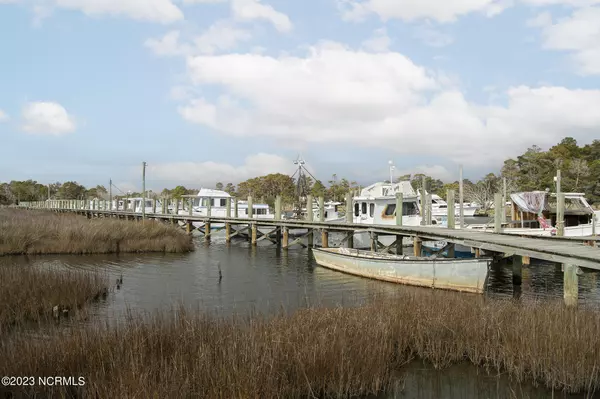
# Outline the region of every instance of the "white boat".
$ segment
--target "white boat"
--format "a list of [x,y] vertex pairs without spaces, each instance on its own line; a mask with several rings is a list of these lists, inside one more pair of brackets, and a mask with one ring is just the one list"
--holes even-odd
[[[448,205],[446,201],[436,194],[431,194],[431,202],[432,216],[436,218],[440,218],[442,220],[447,220],[448,210]],[[466,217],[472,217],[475,213],[480,207],[475,204],[471,203],[463,203],[463,215]],[[460,204],[456,203],[455,206],[455,216],[458,217],[460,216]],[[419,202],[420,200],[420,193],[417,193]]]
[[[402,226],[421,226],[422,216],[417,194],[408,180],[393,184],[382,182],[375,183],[361,190],[360,195],[353,198],[353,223],[358,224],[385,225],[396,225],[396,193],[403,193]],[[354,248],[370,248],[371,240],[369,232],[363,231],[354,233]],[[457,244],[455,244],[455,257],[472,257],[471,248]],[[446,246],[446,241],[425,241],[422,245],[432,250],[437,250]],[[381,236],[377,239],[385,246],[391,245],[395,241],[395,236]],[[431,226],[442,227],[437,220],[433,219]],[[413,240],[405,239],[403,244],[411,245]]]
[[[235,207],[234,198],[228,193],[221,190],[201,188],[197,195],[189,196],[182,196],[183,200],[178,211],[178,215],[189,215],[189,201],[191,198],[192,216],[208,216],[208,208],[210,203],[210,213],[211,217],[221,217],[223,218],[227,216],[227,202],[230,201],[231,217],[235,217],[234,212]],[[271,213],[268,204],[263,204],[257,203],[252,205],[253,212],[252,219],[274,219],[275,215]],[[248,218],[248,201],[237,200],[238,210],[238,218]],[[225,225],[222,223],[212,223],[210,229],[220,228]],[[193,226],[200,227],[204,224],[200,222],[193,222]],[[261,228],[260,230],[264,232],[272,229],[269,228]],[[169,209],[174,212],[174,209]]]
[[359,276],[385,281],[410,285],[475,293],[483,293],[485,287],[491,259],[486,258],[468,259],[421,257],[417,257],[402,255],[392,255],[346,248],[315,248],[312,252],[318,264],[327,268]]
[[[511,200],[510,204],[512,208],[511,213],[515,216],[515,220],[509,222],[504,225],[502,232],[507,234],[541,236],[553,236],[557,234],[556,223],[556,194],[543,191],[518,192],[510,195]],[[565,193],[564,237],[584,237],[600,232],[600,221],[596,212],[588,203],[584,193]],[[493,231],[495,226],[491,223],[483,225],[470,225],[465,228],[487,231]]]

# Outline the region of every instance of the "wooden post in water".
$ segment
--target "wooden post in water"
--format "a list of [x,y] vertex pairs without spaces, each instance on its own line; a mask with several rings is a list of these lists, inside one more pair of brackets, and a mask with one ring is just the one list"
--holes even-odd
[[461,164],[459,167],[459,227],[462,229],[464,226],[464,192],[463,171],[463,167]]
[[[226,242],[230,242],[231,240],[231,223],[227,222],[225,224]],[[231,198],[227,198],[226,207],[226,216],[227,218],[231,218],[231,210],[232,212],[231,206],[232,200]]]
[[480,248],[475,248],[475,258],[480,258],[481,256]]
[[374,252],[378,252],[378,234],[374,232],[372,232],[370,233],[371,239],[371,251]]
[[289,228],[284,226],[283,229],[283,234],[282,247],[283,249],[287,249],[289,244]]
[[189,219],[186,223],[186,230],[189,235],[191,235],[193,230],[193,226],[192,221],[189,221]]
[[422,246],[422,242],[421,238],[417,237],[414,237],[413,240],[413,244],[414,256],[420,257],[421,256]]
[[258,223],[254,222],[252,223],[251,224],[251,244],[253,245],[257,245],[257,224]]
[[233,197],[234,209],[234,218],[239,218],[238,201],[236,197]]
[[[351,191],[346,194],[346,223],[352,224],[353,222],[353,212],[352,195]],[[348,248],[352,248],[354,247],[354,243],[353,236],[354,233],[355,232],[351,231],[346,234],[348,234],[347,245]]]
[[512,265],[512,277],[513,285],[521,285],[522,283],[522,275],[523,257],[518,255],[515,255],[511,258],[513,258]]
[[[205,235],[204,237],[205,241],[209,241],[211,237],[211,222],[209,218],[205,223],[205,227],[204,225],[205,231]],[[213,199],[208,197],[207,202],[207,217],[210,218],[212,213],[212,203]]]
[[152,199],[152,213],[155,214],[156,214],[157,202],[157,200],[156,199]]
[[329,233],[327,229],[322,229],[321,236],[322,244],[322,248],[327,248],[329,247],[328,243],[328,239]]
[[188,214],[189,216],[193,216],[193,200],[192,198],[188,198]]
[[501,203],[502,201],[502,194],[498,193],[497,192],[494,196],[494,233],[501,233],[502,231],[502,213],[504,210],[504,208]]
[[[175,215],[178,215],[179,213],[180,202],[179,199],[175,199],[175,203],[174,212]],[[181,207],[183,211],[183,200],[181,200]]]
[[[402,226],[403,222],[403,192],[397,192],[395,196],[396,196],[396,206],[395,210],[396,224],[398,226]],[[403,254],[403,235],[396,235],[396,254]]]
[[561,192],[557,193],[557,219],[556,223],[557,229],[557,236],[561,237],[564,236],[564,223],[565,201],[565,194]]
[[232,199],[228,198],[226,204],[226,216],[227,218],[231,218],[231,200]]
[[247,208],[248,218],[252,219],[253,217],[253,201],[252,196],[248,196],[247,201]]
[[564,301],[567,306],[576,306],[578,302],[578,267],[574,265],[568,264],[563,264],[564,274]]

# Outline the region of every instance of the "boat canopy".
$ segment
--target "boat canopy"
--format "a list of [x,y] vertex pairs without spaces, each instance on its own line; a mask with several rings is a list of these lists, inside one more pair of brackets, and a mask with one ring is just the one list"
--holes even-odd
[[[557,201],[556,194],[545,192],[547,191],[534,191],[530,192],[524,192],[514,193],[510,195],[512,201],[520,211],[537,215],[547,212],[552,214],[556,214]],[[592,215],[594,212],[585,199],[583,193],[565,193],[565,215]]]

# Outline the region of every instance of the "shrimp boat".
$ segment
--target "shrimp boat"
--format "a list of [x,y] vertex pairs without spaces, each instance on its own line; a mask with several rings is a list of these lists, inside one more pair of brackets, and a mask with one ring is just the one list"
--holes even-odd
[[312,251],[316,261],[321,266],[353,275],[402,284],[441,289],[475,293],[483,293],[486,285],[489,267],[491,263],[491,258],[478,258],[464,259],[454,258],[420,257],[388,254],[338,247],[340,248],[316,248]]

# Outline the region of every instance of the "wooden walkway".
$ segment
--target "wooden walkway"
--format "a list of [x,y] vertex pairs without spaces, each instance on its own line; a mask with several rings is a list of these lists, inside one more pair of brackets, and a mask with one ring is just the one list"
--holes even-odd
[[[246,229],[252,231],[253,243],[256,243],[257,227],[271,227],[276,234],[283,233],[287,240],[287,232],[291,229],[306,229],[309,235],[315,230],[323,232],[345,232],[350,235],[358,231],[365,231],[375,235],[391,235],[401,237],[409,237],[425,240],[445,241],[451,243],[507,255],[515,255],[586,268],[600,270],[600,248],[591,245],[598,245],[599,237],[528,237],[465,229],[450,229],[439,227],[416,227],[389,225],[365,225],[349,223],[311,221],[305,220],[282,220],[192,216],[179,214],[146,213],[145,218],[184,223],[189,228],[195,221],[207,226],[220,223],[227,225],[245,225]],[[90,216],[130,218],[139,219],[143,215],[133,212],[109,210],[92,210],[65,208],[60,207],[47,209],[62,212],[73,212]],[[261,233],[260,235],[270,239],[268,235]]]

